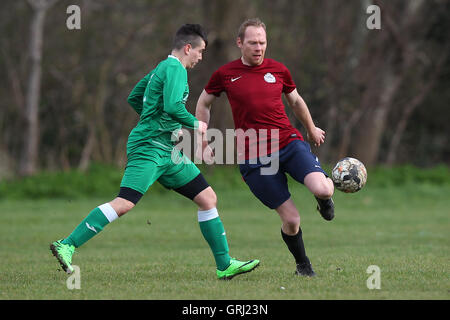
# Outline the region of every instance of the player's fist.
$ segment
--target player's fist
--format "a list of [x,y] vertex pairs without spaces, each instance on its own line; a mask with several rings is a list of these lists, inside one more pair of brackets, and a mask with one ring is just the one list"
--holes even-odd
[[325,137],[325,131],[318,127],[314,127],[314,128],[311,132],[307,132],[307,136],[310,141],[317,147],[324,143]]
[[213,164],[214,162],[214,152],[210,146],[208,145],[203,149],[202,156],[202,160],[207,164]]
[[204,140],[198,143],[195,152],[195,156],[196,158],[201,160],[208,164],[212,164],[214,161],[214,153],[212,149],[208,144],[208,141]]
[[204,134],[206,134],[207,129],[208,125],[204,122],[202,121],[198,121],[198,125],[197,129],[199,133]]

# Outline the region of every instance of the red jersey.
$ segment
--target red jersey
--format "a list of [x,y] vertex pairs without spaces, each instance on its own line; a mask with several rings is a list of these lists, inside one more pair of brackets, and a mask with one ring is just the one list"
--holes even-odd
[[[219,97],[222,91],[226,92],[232,111],[236,131],[238,151],[238,157],[248,159],[254,158],[256,154],[261,157],[282,148],[295,139],[303,140],[301,133],[291,124],[285,112],[285,108],[282,99],[282,93],[291,93],[296,87],[288,69],[282,64],[272,59],[265,59],[261,65],[255,66],[248,66],[243,64],[240,58],[219,68],[211,77],[204,91]],[[245,150],[240,150],[239,143],[242,136],[245,142]]]

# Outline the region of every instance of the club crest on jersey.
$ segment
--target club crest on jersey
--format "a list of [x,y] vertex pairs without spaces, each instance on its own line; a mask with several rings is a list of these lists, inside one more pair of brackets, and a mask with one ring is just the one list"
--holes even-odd
[[274,83],[276,82],[276,78],[270,73],[266,73],[264,76],[264,80],[268,83]]

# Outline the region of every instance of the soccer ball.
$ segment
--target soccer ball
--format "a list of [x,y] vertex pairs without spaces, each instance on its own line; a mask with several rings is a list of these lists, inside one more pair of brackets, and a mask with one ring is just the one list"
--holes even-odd
[[346,193],[353,193],[361,190],[364,186],[367,180],[367,171],[363,163],[357,159],[349,157],[347,157],[338,161],[332,171],[332,177],[331,177],[335,187],[339,190]]

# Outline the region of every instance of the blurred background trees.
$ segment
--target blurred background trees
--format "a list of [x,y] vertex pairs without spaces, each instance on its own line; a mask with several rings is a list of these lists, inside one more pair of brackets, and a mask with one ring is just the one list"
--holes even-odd
[[[208,30],[210,43],[203,60],[193,71],[189,71],[190,95],[187,107],[194,114],[196,101],[212,73],[220,66],[240,56],[235,40],[239,25],[246,18],[259,16],[267,25],[268,45],[266,56],[280,61],[288,67],[318,126],[327,131],[327,143],[315,151],[323,163],[332,163],[344,156],[356,156],[368,165],[409,163],[420,166],[432,166],[439,163],[450,164],[449,130],[450,68],[448,31],[450,27],[450,1],[440,0],[357,1],[313,0],[288,1],[252,0],[142,0],[128,1],[9,0],[0,2],[0,175],[30,175],[42,169],[55,170],[73,168],[86,169],[92,161],[120,165],[126,162],[126,139],[138,119],[125,100],[133,86],[162,59],[169,54],[173,34],[182,23],[200,23]],[[213,107],[210,127],[222,129],[233,128],[232,115],[224,94]],[[66,27],[67,7],[73,3],[81,7],[81,30],[70,30]],[[368,30],[366,7],[376,3],[381,9],[381,29]],[[287,107],[290,120],[304,133],[303,129]]]

